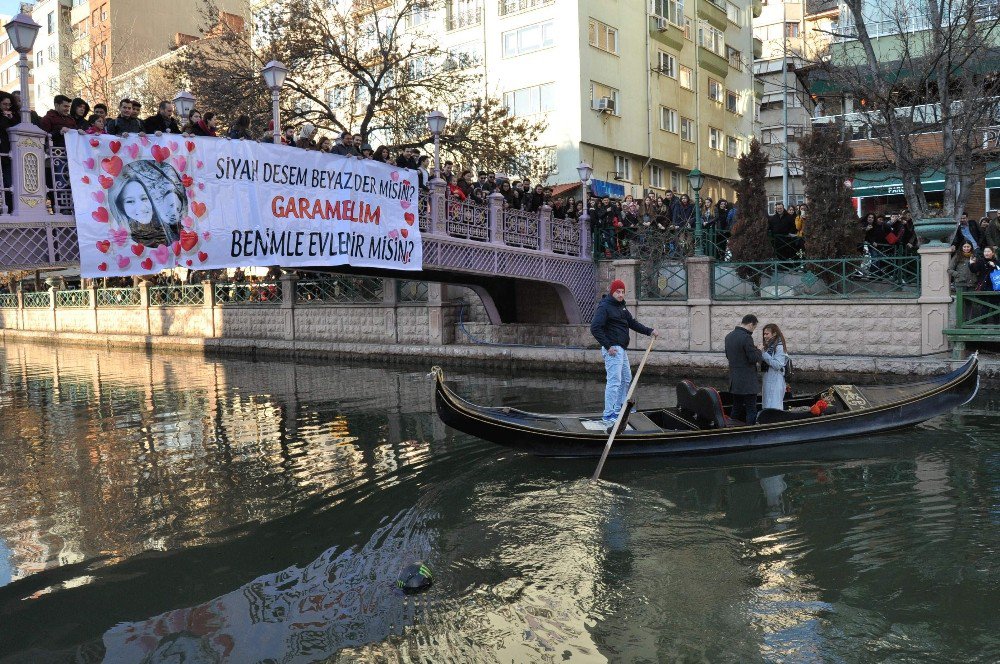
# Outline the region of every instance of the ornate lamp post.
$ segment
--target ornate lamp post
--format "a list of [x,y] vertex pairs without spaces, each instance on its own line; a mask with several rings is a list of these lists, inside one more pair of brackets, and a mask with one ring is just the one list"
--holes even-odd
[[288,72],[288,68],[279,61],[273,60],[266,64],[262,71],[262,75],[268,88],[269,88],[272,94],[272,107],[273,141],[274,145],[280,145],[281,130],[280,122],[279,94]]
[[183,126],[183,121],[187,120],[195,105],[195,99],[193,95],[186,90],[182,90],[175,95],[172,101],[175,106],[176,113],[182,120],[181,126]]
[[704,179],[700,170],[696,167],[688,174],[688,181],[690,186],[694,192],[695,203],[695,227],[694,231],[695,245],[695,256],[704,256],[703,233],[702,222],[700,208],[700,189],[702,188]]
[[590,164],[582,161],[577,168],[582,186],[582,193],[583,211],[581,219],[589,219],[587,203],[587,189],[588,183],[593,173],[593,169]]
[[441,112],[436,109],[428,113],[427,118],[428,126],[434,138],[435,152],[435,171],[434,180],[440,180],[440,146],[439,142],[441,133],[444,131],[447,121],[447,117]]
[[28,55],[31,51],[38,32],[41,26],[32,20],[30,16],[20,13],[4,26],[10,41],[12,48],[20,54],[18,65],[19,71],[21,102],[21,124],[30,124],[30,108],[28,92]]

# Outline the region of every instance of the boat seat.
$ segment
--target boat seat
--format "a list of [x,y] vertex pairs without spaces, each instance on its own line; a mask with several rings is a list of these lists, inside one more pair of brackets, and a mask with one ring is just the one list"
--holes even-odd
[[743,422],[731,418],[726,415],[721,395],[718,390],[713,387],[705,387],[699,388],[690,380],[686,379],[677,384],[677,394],[678,410],[685,414],[692,416],[700,426],[712,428],[724,428],[728,426],[743,426]]
[[679,410],[689,415],[695,415],[694,403],[698,388],[690,379],[681,380],[676,387],[677,397],[677,406]]

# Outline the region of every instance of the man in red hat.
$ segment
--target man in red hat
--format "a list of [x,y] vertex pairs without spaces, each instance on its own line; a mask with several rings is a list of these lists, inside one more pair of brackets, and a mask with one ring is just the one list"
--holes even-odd
[[602,418],[606,426],[610,426],[614,424],[626,398],[632,376],[629,362],[626,351],[629,341],[629,329],[657,338],[657,331],[638,323],[625,306],[625,284],[621,279],[615,279],[610,286],[610,293],[604,296],[591,323],[591,332],[600,344],[605,363],[607,378],[605,397],[605,407]]

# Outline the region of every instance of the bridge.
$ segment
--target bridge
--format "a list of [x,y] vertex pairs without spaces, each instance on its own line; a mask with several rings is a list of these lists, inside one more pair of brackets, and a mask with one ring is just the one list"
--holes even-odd
[[[444,182],[435,181],[419,201],[424,260],[422,273],[408,272],[406,276],[433,282],[468,286],[481,298],[491,322],[558,323],[588,322],[596,306],[596,270],[589,248],[590,231],[585,222],[554,218],[548,205],[536,213],[505,209],[503,196],[495,192],[485,205],[448,199]],[[66,167],[65,149],[53,146],[42,129],[22,124],[10,128],[11,152],[0,156],[4,174],[4,194],[0,199],[0,270],[43,269],[78,266],[79,254],[72,197],[67,178],[61,175]],[[360,274],[403,275],[342,266],[333,268],[317,266],[316,270]]]

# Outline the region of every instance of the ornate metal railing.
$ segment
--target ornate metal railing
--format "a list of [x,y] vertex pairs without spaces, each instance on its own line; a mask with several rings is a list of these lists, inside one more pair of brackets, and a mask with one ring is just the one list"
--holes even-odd
[[573,255],[580,255],[581,251],[581,237],[579,227],[579,222],[573,219],[560,219],[552,217],[550,225],[551,248],[553,252],[562,254]]
[[920,293],[920,264],[918,256],[875,257],[864,255],[856,257],[840,259],[810,260],[803,259],[754,262],[721,262],[714,265],[712,279],[712,297],[719,300],[780,299],[918,298]]
[[18,306],[17,295],[14,293],[0,293],[0,308],[16,309]]
[[200,285],[155,286],[148,288],[149,298],[149,305],[154,306],[188,306],[204,304],[204,286]]
[[662,259],[642,261],[637,271],[639,298],[649,300],[687,300],[687,273],[685,264],[683,260]]
[[449,236],[485,241],[489,241],[489,210],[488,206],[476,204],[468,201],[462,202],[450,197],[445,204],[446,208],[445,229]]
[[500,16],[504,16],[515,13],[529,10],[548,5],[554,4],[555,0],[499,0],[499,4],[498,11]]
[[540,217],[538,212],[507,210],[503,216],[502,237],[503,241],[506,245],[533,249],[539,249],[539,237],[538,230]]
[[54,214],[63,215],[73,215],[73,207],[68,164],[65,147],[55,147],[49,142],[46,147],[47,163],[47,175],[50,194],[49,204]]
[[271,281],[267,282],[243,283],[215,283],[214,288],[215,300],[216,304],[249,304],[272,305],[280,304],[282,300],[282,287],[280,281]]
[[296,284],[296,293],[295,302],[300,303],[377,303],[383,301],[383,279],[376,277],[355,277],[357,276],[300,273],[299,279]]
[[49,308],[51,300],[49,291],[39,291],[37,292],[31,292],[23,293],[23,306],[26,308]]
[[429,227],[429,220],[431,212],[429,195],[425,193],[421,193],[418,198],[418,210],[419,228],[422,233],[427,231]]
[[97,307],[104,307],[137,306],[141,304],[141,300],[140,293],[138,288],[106,288],[97,290]]
[[446,20],[446,30],[450,31],[477,26],[482,22],[483,8],[478,6],[468,9],[450,13]]
[[397,280],[397,302],[412,303],[428,302],[428,283],[423,281],[401,280]]
[[90,306],[90,289],[86,290],[64,290],[56,291],[56,306],[60,308],[85,308]]

